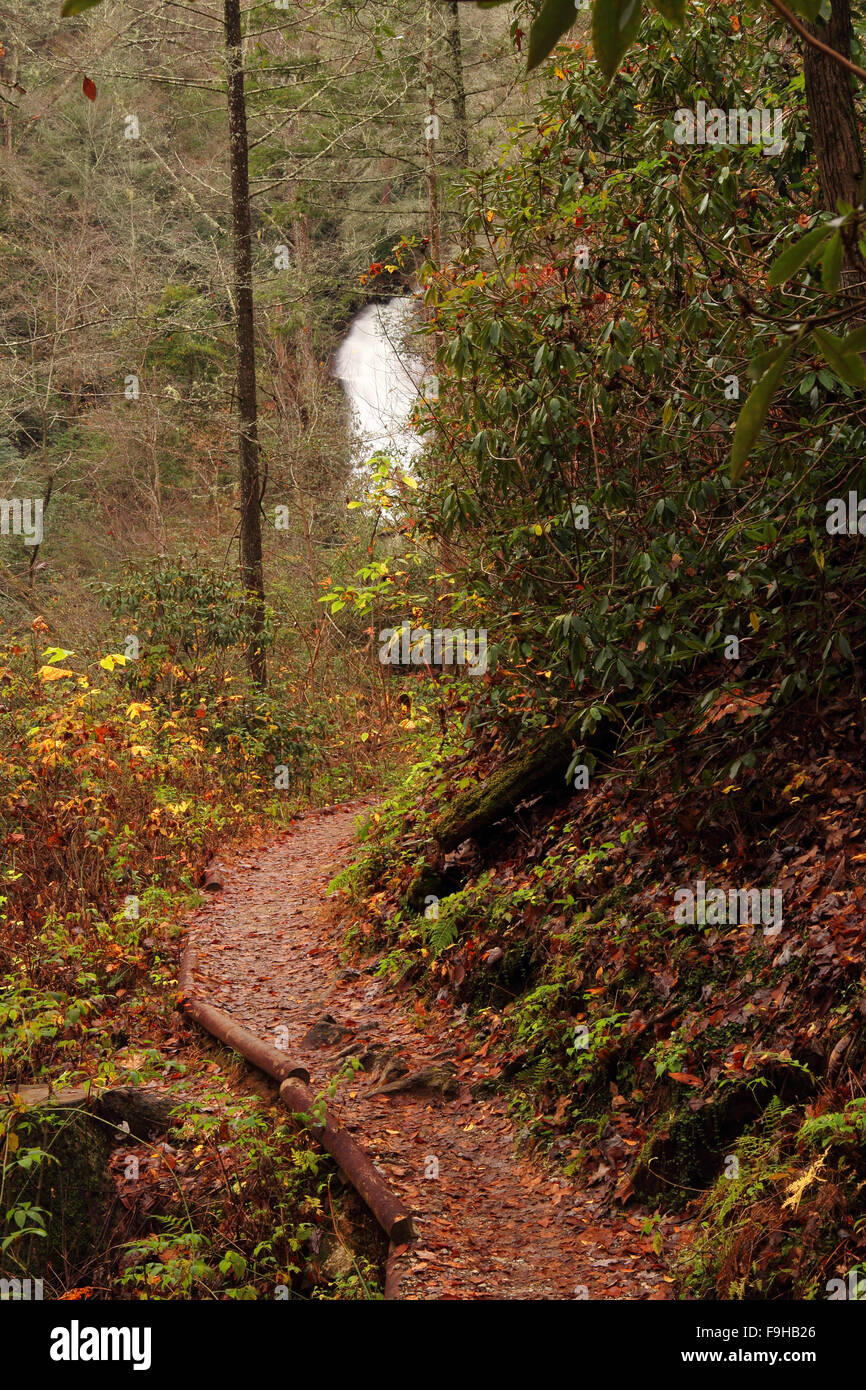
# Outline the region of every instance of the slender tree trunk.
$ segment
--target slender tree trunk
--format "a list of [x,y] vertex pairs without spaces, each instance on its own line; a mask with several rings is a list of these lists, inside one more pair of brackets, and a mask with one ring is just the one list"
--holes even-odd
[[430,259],[437,268],[440,261],[440,241],[436,152],[438,128],[433,77],[433,0],[426,0],[425,29],[425,78],[427,113],[425,124],[426,148],[426,177],[428,201],[429,239]]
[[240,4],[240,0],[225,0],[225,17],[233,243],[234,287],[236,326],[236,394],[238,423],[241,520],[239,541],[241,582],[248,598],[252,630],[247,649],[249,675],[260,685],[266,684],[266,662],[261,638],[264,627],[264,594],[261,521],[262,492],[260,479],[257,409],[248,151]]
[[[6,152],[11,155],[13,148],[13,115],[17,108],[10,99],[6,107],[5,119],[3,123],[5,128],[4,141]],[[18,83],[20,58],[17,50],[12,59],[10,78],[10,90],[14,91]],[[5,72],[5,59],[0,64],[0,71]]]
[[[804,43],[804,66],[805,88],[811,131],[815,146],[821,189],[826,208],[836,214],[839,199],[853,206],[858,205],[864,169],[862,146],[852,87],[852,76],[828,55]],[[852,19],[849,0],[831,0],[831,15],[827,24],[818,23],[810,27],[817,37],[844,57],[851,58]],[[850,237],[846,250],[843,285],[850,289],[854,282],[862,280],[865,268],[854,238]]]
[[[41,541],[33,547],[30,554],[28,572],[28,584],[32,592],[35,571],[35,567],[39,551],[41,547]],[[43,501],[43,507],[42,514],[43,522],[46,515],[51,498],[53,488],[54,474],[49,475]],[[45,446],[43,443],[43,455],[44,457]]]
[[448,6],[449,14],[447,36],[452,58],[452,79],[454,86],[454,94],[452,104],[455,127],[455,163],[458,168],[465,168],[469,163],[469,135],[465,86],[463,73],[462,48],[459,4],[453,0]]
[[[314,414],[318,382],[317,358],[313,346],[310,328],[315,319],[310,291],[310,242],[308,222],[305,212],[295,211],[292,215],[292,236],[294,255],[294,269],[295,289],[299,294],[303,310],[303,322],[295,334],[296,357],[298,364],[298,399],[304,422],[309,421]],[[291,202],[296,195],[294,188],[287,188],[287,201]]]

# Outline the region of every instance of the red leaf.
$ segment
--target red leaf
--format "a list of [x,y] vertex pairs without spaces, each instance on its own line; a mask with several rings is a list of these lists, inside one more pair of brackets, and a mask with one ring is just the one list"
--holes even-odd
[[89,77],[85,76],[83,80],[82,89],[85,96],[92,101],[96,101],[97,90],[94,82]]
[[698,1077],[685,1072],[668,1072],[670,1078],[678,1082],[694,1086],[703,1086],[702,1080]]

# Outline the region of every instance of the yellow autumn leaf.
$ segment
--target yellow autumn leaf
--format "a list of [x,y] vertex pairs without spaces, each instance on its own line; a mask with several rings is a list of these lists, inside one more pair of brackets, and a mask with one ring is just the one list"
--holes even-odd
[[49,752],[56,748],[57,744],[56,740],[49,736],[42,739],[33,740],[29,745],[30,749],[36,753],[42,753]]
[[[145,702],[132,702],[126,709],[126,716],[132,719],[138,718],[141,715],[152,712],[152,706]],[[168,721],[169,725],[173,721]]]
[[18,1150],[19,1146],[19,1139],[16,1133],[10,1131],[6,1137],[6,1143],[10,1152],[14,1152]]
[[760,620],[758,615],[755,611],[751,611],[749,617],[750,624],[753,630],[757,632],[760,625]]
[[124,654],[114,653],[101,658],[99,664],[101,668],[112,671],[116,665],[125,665],[127,659]]
[[55,666],[43,665],[37,673],[39,678],[44,682],[48,682],[66,678],[74,678],[77,673],[71,670],[54,667]]
[[146,757],[150,755],[152,750],[148,747],[140,744],[130,745],[129,752],[134,757]]

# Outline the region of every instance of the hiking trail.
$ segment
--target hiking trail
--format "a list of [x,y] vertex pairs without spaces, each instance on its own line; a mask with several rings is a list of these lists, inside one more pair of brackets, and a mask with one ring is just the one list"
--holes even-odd
[[[414,1212],[418,1238],[392,1260],[398,1299],[473,1300],[673,1299],[673,1282],[645,1227],[647,1211],[612,1209],[591,1188],[543,1168],[538,1161],[515,1152],[517,1132],[502,1094],[473,1096],[473,1088],[497,1072],[483,1045],[470,1053],[471,1028],[450,1010],[428,1009],[395,990],[367,959],[348,966],[341,959],[342,929],[325,894],[329,881],[351,858],[360,803],[308,813],[285,830],[220,855],[225,887],[191,915],[190,937],[196,955],[193,982],[196,994],[310,1069],[312,1090],[320,1091],[354,1051],[365,1067],[340,1082],[330,1109]],[[667,1247],[681,1235],[677,1222],[663,1219]],[[414,1085],[406,1081],[433,1068]]]

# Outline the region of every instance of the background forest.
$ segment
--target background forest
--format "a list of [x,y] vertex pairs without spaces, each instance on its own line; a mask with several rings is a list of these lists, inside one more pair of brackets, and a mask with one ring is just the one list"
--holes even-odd
[[[866,369],[862,13],[847,0],[759,4],[618,0],[482,5],[383,0],[256,4],[242,14],[251,270],[238,261],[240,199],[222,7],[112,0],[53,9],[36,0],[11,0],[0,31],[0,496],[42,500],[44,534],[0,536],[0,838],[3,844],[0,1029],[3,1088],[175,1080],[191,1106],[185,1137],[217,1174],[193,1213],[138,1208],[97,1258],[52,1237],[42,1140],[14,1101],[3,1125],[5,1256],[66,1286],[163,1297],[261,1296],[276,1268],[307,1290],[306,1231],[327,1173],[197,1059],[177,1053],[177,946],[202,866],[219,846],[309,808],[362,797],[371,807],[357,863],[334,881],[352,950],[370,953],[393,986],[470,1018],[533,1153],[592,1184],[615,1209],[648,1211],[646,1238],[660,1253],[668,1213],[689,1220],[688,1254],[665,1250],[681,1298],[828,1298],[829,1281],[866,1272],[864,831],[863,524]],[[351,322],[365,305],[411,296],[414,309],[400,352],[423,363],[412,420],[419,451],[362,453],[334,361]],[[486,633],[486,672],[380,661],[381,631],[471,628]],[[782,930],[673,916],[677,888],[781,890]],[[697,113],[774,112],[780,143],[708,138]],[[378,1286],[375,1252],[351,1274],[316,1276],[317,1297],[370,1297]],[[250,1201],[219,1187],[218,1148],[236,1147]],[[244,289],[252,292],[251,336],[241,334]],[[275,1214],[272,1178],[292,1169]]]

